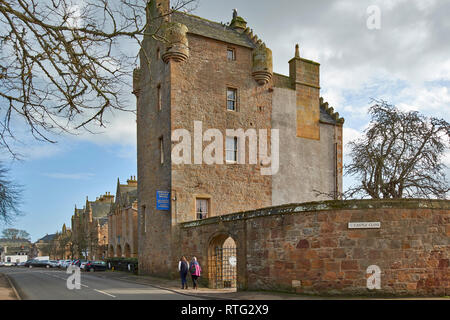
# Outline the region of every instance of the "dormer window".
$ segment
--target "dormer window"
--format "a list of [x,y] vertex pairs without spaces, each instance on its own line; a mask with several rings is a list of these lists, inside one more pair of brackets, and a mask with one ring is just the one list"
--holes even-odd
[[235,49],[231,48],[228,48],[227,51],[227,60],[230,61],[234,61],[236,60]]

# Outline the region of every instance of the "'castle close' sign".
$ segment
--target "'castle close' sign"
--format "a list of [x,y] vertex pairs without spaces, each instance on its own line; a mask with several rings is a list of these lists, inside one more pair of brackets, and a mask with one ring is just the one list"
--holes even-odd
[[351,229],[377,229],[381,227],[381,223],[379,222],[349,222],[348,224],[348,228]]

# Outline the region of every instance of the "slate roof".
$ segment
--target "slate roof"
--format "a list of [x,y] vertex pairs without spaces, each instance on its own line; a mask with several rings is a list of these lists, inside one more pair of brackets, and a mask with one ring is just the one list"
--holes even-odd
[[188,33],[199,35],[221,41],[229,43],[246,47],[253,49],[255,45],[249,38],[245,33],[238,32],[229,26],[216,22],[210,21],[206,19],[200,17],[178,11],[171,14],[171,21],[181,23],[185,25],[188,29]]
[[38,239],[38,243],[40,241],[46,242],[50,242],[49,241],[53,240],[56,235],[57,234],[49,234],[51,235],[47,235],[43,237],[40,239]]
[[92,217],[95,218],[101,218],[107,216],[108,212],[109,213],[112,203],[110,202],[100,202],[90,201],[90,205],[92,209]]

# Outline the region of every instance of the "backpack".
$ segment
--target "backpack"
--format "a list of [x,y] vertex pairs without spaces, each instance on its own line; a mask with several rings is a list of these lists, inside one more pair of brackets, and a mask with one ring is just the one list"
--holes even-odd
[[196,272],[196,267],[194,263],[192,263],[190,267],[190,272],[191,274],[195,274]]

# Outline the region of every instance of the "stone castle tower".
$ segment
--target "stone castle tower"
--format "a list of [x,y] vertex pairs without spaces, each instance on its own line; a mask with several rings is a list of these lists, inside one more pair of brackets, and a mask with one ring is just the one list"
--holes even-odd
[[[134,92],[137,97],[138,186],[139,228],[139,268],[141,272],[163,275],[176,271],[176,263],[181,255],[190,255],[179,251],[177,244],[177,223],[276,205],[326,199],[316,197],[314,190],[338,194],[342,189],[342,132],[343,120],[320,97],[319,64],[301,57],[298,45],[294,56],[289,62],[289,76],[273,73],[272,52],[247,26],[247,22],[234,11],[231,24],[225,25],[180,12],[171,12],[169,0],[152,0],[147,8],[148,32],[156,37],[146,36],[140,54],[140,68],[135,70],[133,80]],[[178,128],[190,133],[212,129],[223,134],[225,140],[220,143],[224,157],[223,163],[207,164],[196,159],[195,148],[205,149],[212,140],[204,136],[199,141],[194,137],[190,144],[194,152],[182,155],[192,162],[179,164],[172,160],[172,133]],[[273,175],[260,174],[266,165],[264,161],[253,161],[245,142],[226,135],[227,129],[260,132],[267,129],[269,138],[275,137],[271,130],[277,129],[279,136],[279,167]],[[157,191],[165,192],[169,206],[162,209],[158,206]],[[274,141],[268,138],[268,149],[274,152]]]

